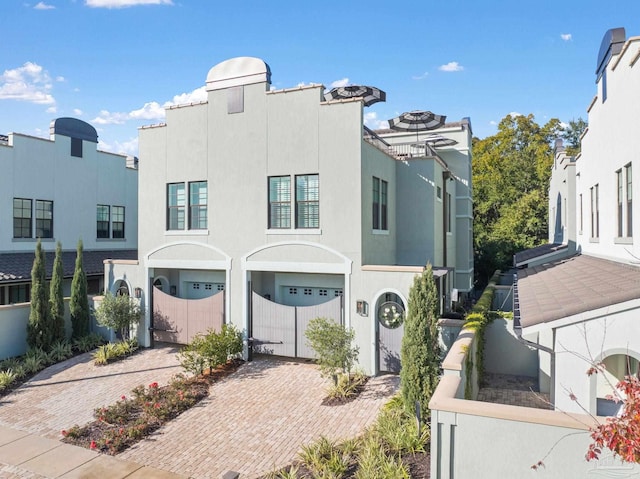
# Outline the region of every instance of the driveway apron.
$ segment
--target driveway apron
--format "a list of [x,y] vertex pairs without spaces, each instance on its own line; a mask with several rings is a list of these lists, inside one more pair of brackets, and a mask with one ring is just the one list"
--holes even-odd
[[[370,380],[364,392],[355,401],[339,406],[322,406],[329,382],[321,377],[316,366],[305,362],[285,361],[267,357],[243,365],[231,376],[213,385],[208,398],[170,422],[151,436],[115,457],[120,459],[195,478],[219,478],[228,470],[239,472],[242,478],[254,478],[293,462],[301,446],[323,436],[337,440],[355,437],[374,421],[381,406],[398,389],[398,376],[379,376]],[[91,421],[93,409],[115,402],[138,385],[154,382],[165,384],[180,371],[174,348],[163,347],[144,351],[123,361],[100,367],[92,365],[89,355],[82,355],[47,369],[10,394],[0,399],[0,425],[54,439],[60,439],[60,430]]]

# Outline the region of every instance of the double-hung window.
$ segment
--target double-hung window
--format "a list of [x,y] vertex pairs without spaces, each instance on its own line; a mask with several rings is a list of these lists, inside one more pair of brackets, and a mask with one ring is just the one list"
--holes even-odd
[[13,238],[32,238],[32,199],[14,198],[13,201]]
[[36,200],[35,218],[36,230],[36,238],[53,238],[53,201],[41,200]]
[[617,236],[622,238],[623,234],[623,183],[623,173],[621,169],[616,171],[617,189]]
[[110,205],[97,205],[97,210],[96,237],[100,239],[105,239],[110,237]]
[[374,230],[388,230],[388,182],[377,177],[373,177],[372,204],[372,225]]
[[314,174],[308,175],[296,175],[296,228],[319,228],[319,175]]
[[167,185],[167,230],[181,230],[185,228],[185,187],[184,183],[173,183]]
[[207,229],[207,205],[208,201],[207,188],[207,181],[189,182],[189,229]]
[[291,227],[291,180],[290,176],[275,176],[269,178],[269,185],[268,183],[269,195],[268,228],[272,229],[287,229]]
[[632,166],[630,162],[629,164],[625,166],[626,184],[626,215],[627,233],[627,237],[633,237],[632,214]]
[[591,238],[599,238],[599,185],[597,184],[590,188],[591,202]]
[[111,218],[112,238],[117,239],[125,239],[125,207],[121,206],[113,206],[112,209]]

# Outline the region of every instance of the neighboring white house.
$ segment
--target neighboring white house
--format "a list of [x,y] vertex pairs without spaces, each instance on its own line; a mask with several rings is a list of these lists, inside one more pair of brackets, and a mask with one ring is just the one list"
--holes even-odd
[[[626,39],[624,28],[607,31],[601,46],[596,69],[597,93],[588,108],[588,127],[582,138],[580,154],[575,158],[567,157],[561,148],[557,148],[550,186],[550,241],[567,245],[564,256],[546,259],[543,263],[518,272],[519,317],[525,338],[533,338],[554,352],[540,352],[541,389],[551,393],[552,401],[559,410],[579,412],[580,406],[568,396],[570,390],[592,414],[607,414],[617,409],[603,397],[612,392],[610,383],[614,384],[627,373],[636,373],[640,350],[640,266],[640,241],[633,231],[639,214],[633,211],[633,168],[640,150],[640,137],[637,133],[640,122],[636,112],[640,106],[640,71],[636,64],[640,51],[640,37]],[[585,373],[589,366],[585,358],[606,364],[607,373],[588,377]]]
[[[625,38],[624,28],[607,31],[598,54],[596,73],[597,94],[588,107],[588,128],[583,135],[580,154],[574,158],[566,155],[561,143],[557,142],[549,192],[549,244],[515,254],[514,325],[507,321],[503,341],[485,346],[485,367],[491,357],[510,352],[503,362],[521,367],[509,374],[523,374],[532,361],[522,361],[526,356],[533,357],[541,392],[549,394],[552,410],[465,400],[466,385],[475,385],[473,373],[467,369],[466,355],[473,357],[476,345],[473,331],[465,331],[457,339],[443,364],[444,374],[431,402],[431,471],[433,479],[456,478],[533,477],[558,478],[611,477],[638,477],[640,466],[613,459],[611,451],[603,451],[598,461],[587,462],[584,457],[590,440],[589,428],[596,424],[594,416],[616,415],[622,405],[606,399],[619,379],[629,374],[637,374],[640,355],[640,243],[638,212],[633,210],[634,169],[638,171],[640,154],[640,64],[640,37]],[[603,363],[607,371],[588,376],[587,370],[594,364]],[[528,345],[528,351],[513,347],[517,342]],[[495,333],[495,322],[487,335]],[[544,464],[532,470],[539,460]]]
[[97,150],[97,131],[90,125],[75,118],[59,118],[51,122],[50,140],[16,133],[0,136],[0,260],[0,358],[21,354],[26,348],[26,324],[29,315],[30,277],[36,243],[39,238],[45,251],[47,278],[51,276],[56,243],[60,241],[63,249],[64,295],[70,295],[70,281],[73,275],[78,240],[82,239],[84,247],[83,263],[87,276],[89,293],[98,294],[104,289],[104,259],[115,258],[137,258],[137,175],[137,159]]
[[446,125],[437,132],[458,142],[455,146],[433,150],[424,148],[423,135],[370,131],[363,126],[363,99],[325,101],[322,84],[271,91],[270,67],[258,58],[240,57],[215,65],[207,74],[207,102],[167,108],[166,123],[140,129],[139,256],[138,264],[109,263],[110,285],[126,277],[139,289],[147,312],[137,338],[147,347],[155,340],[186,342],[197,332],[229,322],[240,328],[255,351],[302,358],[311,356],[303,333],[309,319],[319,316],[332,317],[355,330],[361,365],[368,373],[398,370],[403,313],[414,276],[432,263],[444,311],[472,289],[471,128],[468,119]]

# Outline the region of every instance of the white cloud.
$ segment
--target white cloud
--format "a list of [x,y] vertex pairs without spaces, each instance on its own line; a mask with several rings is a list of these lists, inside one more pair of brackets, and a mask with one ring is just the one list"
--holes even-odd
[[113,144],[104,142],[103,140],[99,139],[98,144],[98,148],[104,151],[128,155],[138,155],[138,138],[134,137],[127,141],[120,142],[116,140]]
[[141,108],[133,110],[129,112],[111,112],[107,110],[102,110],[98,116],[92,120],[92,123],[103,125],[114,124],[122,124],[129,120],[163,120],[165,117],[165,109],[172,106],[206,101],[207,98],[206,87],[202,86],[190,92],[175,95],[172,100],[164,102],[162,105],[158,102],[154,101],[145,103]]
[[568,33],[566,34],[561,34],[560,36],[563,41],[571,41],[572,39],[572,34]]
[[415,80],[420,80],[424,79],[428,76],[428,72],[424,72],[424,73],[420,75],[412,76],[412,79]]
[[369,111],[364,114],[364,121],[365,125],[374,130],[381,129],[385,129],[389,128],[387,120],[382,120],[378,119],[376,112]]
[[47,71],[41,66],[35,63],[27,62],[23,66],[10,70],[5,70],[0,77],[0,99],[9,99],[21,101],[26,101],[41,104],[55,104],[55,100],[50,91],[52,87],[51,83],[51,79]]
[[440,71],[451,72],[456,72],[464,70],[464,67],[457,62],[453,61],[446,64],[442,65],[438,68]]
[[340,79],[332,82],[330,85],[333,88],[339,87],[343,87],[349,85],[349,78],[345,77],[345,78]]
[[64,82],[65,80],[66,79],[62,76],[57,76],[55,80],[58,82]]
[[85,5],[89,7],[96,8],[124,8],[142,5],[173,5],[172,0],[85,0]]
[[495,120],[491,120],[489,123],[490,125],[495,126],[498,124]]
[[56,113],[57,111],[57,107],[55,106],[51,106],[45,110],[47,114],[48,113]]
[[42,1],[41,1],[35,5],[34,8],[34,9],[41,10],[46,10],[55,9],[55,6],[46,4]]
[[74,115],[79,116],[83,115],[83,111],[77,108],[73,109],[73,111]]
[[515,119],[515,118],[519,116],[523,116],[524,115],[518,112],[513,111],[513,112],[508,113],[508,116],[510,116]]

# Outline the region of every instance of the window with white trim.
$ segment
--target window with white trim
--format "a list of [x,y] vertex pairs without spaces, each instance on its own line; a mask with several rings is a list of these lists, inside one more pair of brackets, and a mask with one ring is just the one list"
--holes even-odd
[[273,229],[287,229],[291,227],[291,180],[290,176],[273,176],[268,179],[269,208],[268,215],[268,228]]
[[388,182],[374,176],[373,178],[372,199],[372,226],[374,230],[388,230]]
[[319,174],[309,174],[307,175],[296,175],[296,228],[319,228]]

